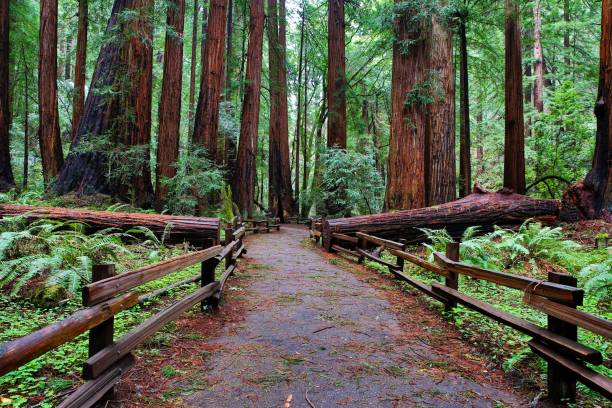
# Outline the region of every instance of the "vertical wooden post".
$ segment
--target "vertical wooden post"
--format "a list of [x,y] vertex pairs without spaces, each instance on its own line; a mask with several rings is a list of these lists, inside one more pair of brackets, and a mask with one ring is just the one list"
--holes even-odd
[[[460,261],[460,244],[455,242],[452,243],[447,243],[446,246],[446,252],[445,250],[446,257],[453,261]],[[445,280],[445,285],[453,289],[457,290],[459,283],[459,275],[454,272],[448,272],[449,276]],[[456,307],[457,305],[456,301],[449,300],[445,306],[445,311],[449,311]]]
[[[201,263],[201,286],[203,287],[215,281],[215,269],[219,262],[219,259],[213,257]],[[204,311],[206,307],[211,308],[216,307],[217,303],[215,296],[214,296],[201,302],[201,311]]]
[[[576,398],[576,378],[568,371],[559,365],[549,361],[548,364],[548,391],[549,397],[554,403],[569,402],[575,402]],[[552,332],[563,336],[575,341],[577,340],[577,326],[548,315],[548,329]],[[555,272],[548,272],[548,281],[560,284],[577,287],[577,279],[571,275]],[[575,308],[576,304],[568,305],[569,306]]]
[[[89,331],[89,350],[88,354],[90,358],[106,347],[112,344],[114,339],[114,317],[111,317]],[[111,264],[106,264],[102,265],[93,265],[92,270],[92,282],[96,282],[116,275],[115,265]],[[105,402],[114,399],[114,387],[112,387],[99,399],[103,406]],[[85,369],[84,374],[85,379],[90,380],[85,375]]]
[[[396,260],[396,264],[398,265],[398,269],[401,271],[405,270],[404,269],[405,262],[403,258],[399,257],[397,257]],[[405,251],[406,247],[406,239],[399,239],[399,241],[402,245],[402,251]]]
[[[358,248],[365,251],[367,250],[367,243],[362,237],[358,236],[357,248]],[[361,253],[358,259],[358,263],[360,263],[360,264],[364,262],[365,258]]]
[[232,242],[233,240],[233,234],[234,230],[233,226],[229,226],[224,229],[225,240],[224,238],[224,245],[226,246]]

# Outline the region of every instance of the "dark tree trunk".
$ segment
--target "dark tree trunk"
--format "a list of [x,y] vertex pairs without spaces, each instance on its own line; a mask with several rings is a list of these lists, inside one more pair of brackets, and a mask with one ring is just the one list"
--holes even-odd
[[346,134],[346,89],[347,85],[346,81],[345,64],[345,31],[344,0],[330,0],[328,3],[328,78],[327,82],[328,86],[328,105],[329,109],[328,118],[327,146],[331,148],[335,146],[342,149],[346,148],[347,143]]
[[249,39],[247,55],[246,79],[245,92],[241,116],[241,127],[237,161],[235,172],[236,176],[235,181],[236,201],[242,213],[252,217],[253,213],[253,204],[255,199],[256,167],[258,140],[258,133],[260,106],[263,46],[264,8],[264,0],[251,0],[250,5],[250,12]]
[[[297,85],[298,89],[297,98],[297,113],[295,137],[295,183],[295,199],[298,204],[299,209],[300,189],[300,146],[302,135],[302,112],[301,108],[302,98],[302,81],[304,70],[303,62],[304,56],[304,35],[305,13],[305,3],[303,2],[302,7],[300,31],[299,62],[298,60],[298,81]],[[306,161],[306,157],[304,154],[304,164]],[[306,86],[303,87],[306,91]]]
[[596,142],[592,168],[586,176],[584,180],[571,187],[567,193],[573,204],[577,207],[582,218],[591,219],[602,217],[612,219],[612,129],[611,125],[612,119],[612,2],[608,0],[602,0],[601,40],[600,45],[600,71],[598,95],[595,107],[595,113],[597,120]]
[[[234,23],[233,10],[234,4],[233,0],[228,0],[228,9],[226,33],[226,51],[224,73],[224,88],[222,91],[224,101],[229,102],[232,100],[232,84],[233,68],[232,64],[233,58],[233,29]],[[233,178],[233,167],[228,165],[231,156],[235,165],[236,151],[236,147],[229,136],[229,134],[225,134],[223,138],[219,138],[218,143],[218,148],[216,162],[230,169],[226,175],[226,179],[229,183]]]
[[425,154],[426,166],[425,164],[426,180],[427,205],[432,206],[455,200],[456,196],[455,130],[455,76],[454,72],[452,38],[450,29],[445,27],[439,16],[435,15],[432,17],[431,36],[431,42],[436,45],[430,48],[430,73],[433,72],[439,85],[438,95],[434,95],[434,102],[428,106],[428,112],[426,132]]
[[544,102],[543,98],[544,92],[544,65],[542,43],[541,37],[542,35],[541,0],[536,0],[533,7],[534,21],[534,70],[535,78],[534,82],[533,95],[534,108],[539,112],[543,112],[544,108]]
[[202,70],[204,66],[204,58],[206,45],[206,41],[208,29],[209,4],[209,0],[203,0],[202,21],[201,47],[200,58],[201,60]]
[[11,164],[10,151],[10,140],[9,136],[10,128],[9,84],[9,57],[10,53],[9,42],[9,24],[10,20],[9,13],[9,1],[2,1],[0,4],[0,192],[4,192],[12,189],[15,185]]
[[214,161],[217,153],[217,147],[219,120],[219,111],[223,81],[224,51],[225,33],[227,18],[228,0],[210,0],[208,25],[206,33],[206,45],[204,49],[201,84],[195,119],[194,136],[194,142],[205,147],[210,158]]
[[[429,53],[430,41],[426,38],[419,41],[420,30],[409,29],[411,15],[396,16],[395,23],[395,41],[393,47],[392,81],[391,100],[392,106],[387,178],[387,188],[385,198],[385,208],[389,210],[410,209],[424,207],[426,203],[425,176],[425,161],[426,115],[424,107],[417,103],[408,103],[408,96],[410,91],[422,82],[427,80],[429,69]],[[415,41],[410,47],[409,52],[405,52],[402,42]],[[402,0],[396,0],[400,4]]]
[[88,0],[79,0],[78,9],[78,30],[76,56],[74,80],[73,108],[72,117],[72,140],[74,140],[77,134],[78,125],[82,115],[85,98],[86,65],[87,49],[88,15]]
[[173,178],[177,172],[175,166],[179,154],[180,132],[182,75],[183,61],[183,36],[185,4],[185,0],[172,0],[168,2],[167,19],[167,26],[173,30],[166,32],[162,92],[159,107],[159,125],[157,149],[156,191],[156,208],[161,209],[168,189],[162,184],[163,178]]
[[[304,90],[303,119],[303,129],[302,133],[303,137],[302,147],[303,151],[302,176],[302,192],[306,193],[309,177],[309,158],[311,157],[312,145],[312,138],[308,138],[308,113],[309,103],[308,96],[309,76],[307,55],[305,49],[304,52]],[[307,204],[306,200],[301,200],[301,213],[303,217],[307,217],[310,209]],[[303,12],[305,14],[305,8]]]
[[332,233],[353,234],[360,231],[380,237],[394,240],[405,239],[411,243],[425,241],[425,236],[419,228],[441,229],[445,228],[454,237],[460,237],[468,226],[479,226],[481,232],[491,231],[495,225],[519,225],[528,219],[533,218],[546,223],[553,223],[559,214],[561,204],[556,200],[534,199],[505,190],[495,193],[487,193],[476,187],[475,192],[459,200],[431,207],[365,216],[328,220],[323,225],[323,237],[326,248],[330,247]]
[[525,180],[524,133],[523,100],[522,71],[522,56],[520,20],[520,12],[517,0],[505,0],[505,139],[504,162],[504,187],[511,189],[519,194],[524,194],[526,189]]
[[40,5],[39,71],[38,85],[39,95],[39,138],[43,169],[44,184],[48,187],[61,170],[63,162],[63,155],[60,135],[57,93],[57,43],[58,39],[57,32],[58,5],[56,0],[41,0]]
[[195,93],[196,79],[197,57],[198,33],[198,21],[199,7],[198,0],[194,0],[194,5],[192,25],[191,57],[190,74],[190,80],[189,107],[188,120],[189,126],[188,133],[190,142],[193,132],[193,121],[194,113]]
[[[105,193],[125,199],[132,198],[136,205],[144,206],[150,204],[153,196],[149,166],[149,148],[151,117],[152,57],[150,16],[152,0],[115,0],[106,31],[123,33],[122,41],[108,41],[101,48],[91,85],[93,92],[89,92],[71,151],[56,183],[56,190],[59,195],[74,191],[80,194]],[[127,150],[131,158],[120,155],[122,161],[128,160],[135,163],[129,174],[119,177],[113,174],[117,167],[126,164],[113,162],[112,156],[119,152],[125,154]],[[119,17],[132,10],[130,19],[124,20]],[[113,89],[113,94],[107,94],[106,89]]]
[[472,183],[471,180],[471,146],[469,96],[469,80],[466,23],[467,16],[462,16],[459,28],[460,56],[460,181],[459,196],[464,197],[469,194]]
[[22,56],[24,63],[24,143],[23,172],[22,189],[26,191],[28,186],[29,166],[30,128],[29,119],[29,97],[30,99],[29,81],[30,69],[26,61],[25,51],[22,45]]
[[278,8],[276,0],[268,0],[268,26],[269,50],[270,84],[270,124],[269,147],[269,206],[273,216],[280,218],[284,222],[294,211],[294,205],[291,182],[291,171],[289,159],[288,126],[287,88],[285,55],[286,51],[286,37],[284,0],[280,0],[280,4]]

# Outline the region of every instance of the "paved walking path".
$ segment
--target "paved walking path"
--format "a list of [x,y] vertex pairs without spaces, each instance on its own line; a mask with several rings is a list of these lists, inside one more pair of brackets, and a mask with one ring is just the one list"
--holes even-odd
[[249,236],[247,243],[248,253],[239,270],[247,279],[238,279],[240,286],[227,291],[219,313],[231,305],[233,293],[240,293],[248,299],[249,306],[241,318],[221,329],[219,335],[206,340],[206,349],[213,349],[199,371],[203,377],[204,389],[182,398],[184,405],[203,407],[411,407],[415,406],[466,407],[526,406],[525,396],[515,393],[499,372],[486,366],[486,361],[458,339],[458,335],[437,312],[427,309],[420,295],[402,292],[393,287],[394,283],[374,272],[309,247],[306,229],[284,225],[279,232]]

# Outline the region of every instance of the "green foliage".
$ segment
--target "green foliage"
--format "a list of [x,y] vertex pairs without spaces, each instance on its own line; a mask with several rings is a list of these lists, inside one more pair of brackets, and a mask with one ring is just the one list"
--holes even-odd
[[427,73],[427,77],[418,83],[406,94],[406,98],[404,104],[407,108],[423,108],[428,105],[430,105],[444,96],[441,82],[438,71],[432,70]]
[[382,207],[382,199],[384,188],[384,184],[379,174],[376,170],[373,157],[369,154],[364,154],[337,149],[327,149],[323,154],[323,160],[324,172],[322,178],[322,201],[331,204],[339,210],[337,214],[343,214],[355,212],[359,214],[379,212]]
[[168,189],[165,206],[165,210],[174,214],[194,214],[198,203],[198,200],[212,193],[221,191],[225,184],[222,170],[215,165],[209,158],[205,148],[198,146],[193,146],[191,150],[187,153],[182,154],[176,164],[176,175],[171,178],[166,178],[162,182]]
[[585,266],[585,267],[580,270],[579,275],[582,280],[584,289],[593,294],[597,301],[601,303],[610,305],[612,301],[612,257],[602,262]]

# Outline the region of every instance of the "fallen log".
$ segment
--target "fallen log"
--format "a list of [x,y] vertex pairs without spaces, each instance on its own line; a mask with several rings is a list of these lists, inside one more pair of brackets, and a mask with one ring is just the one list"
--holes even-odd
[[204,244],[208,246],[220,243],[220,223],[218,218],[210,218],[137,213],[100,211],[77,209],[0,204],[0,217],[26,215],[29,220],[34,220],[44,218],[63,221],[72,220],[84,223],[93,229],[116,228],[124,231],[139,226],[148,228],[159,236],[166,234],[166,239],[170,242],[177,242],[188,241],[194,244]]
[[483,232],[491,231],[494,225],[501,225],[505,226],[521,224],[526,220],[532,218],[547,224],[554,222],[558,217],[560,210],[560,202],[556,200],[536,199],[521,195],[515,194],[507,190],[502,190],[496,193],[485,192],[476,185],[473,193],[462,199],[437,206],[417,209],[348,218],[328,219],[324,221],[322,234],[324,245],[328,251],[331,247],[334,234],[354,235],[358,232],[362,232],[381,238],[393,240],[405,239],[407,243],[415,243],[424,241],[426,237],[418,228],[445,229],[454,237],[459,237],[469,226],[480,226]]

